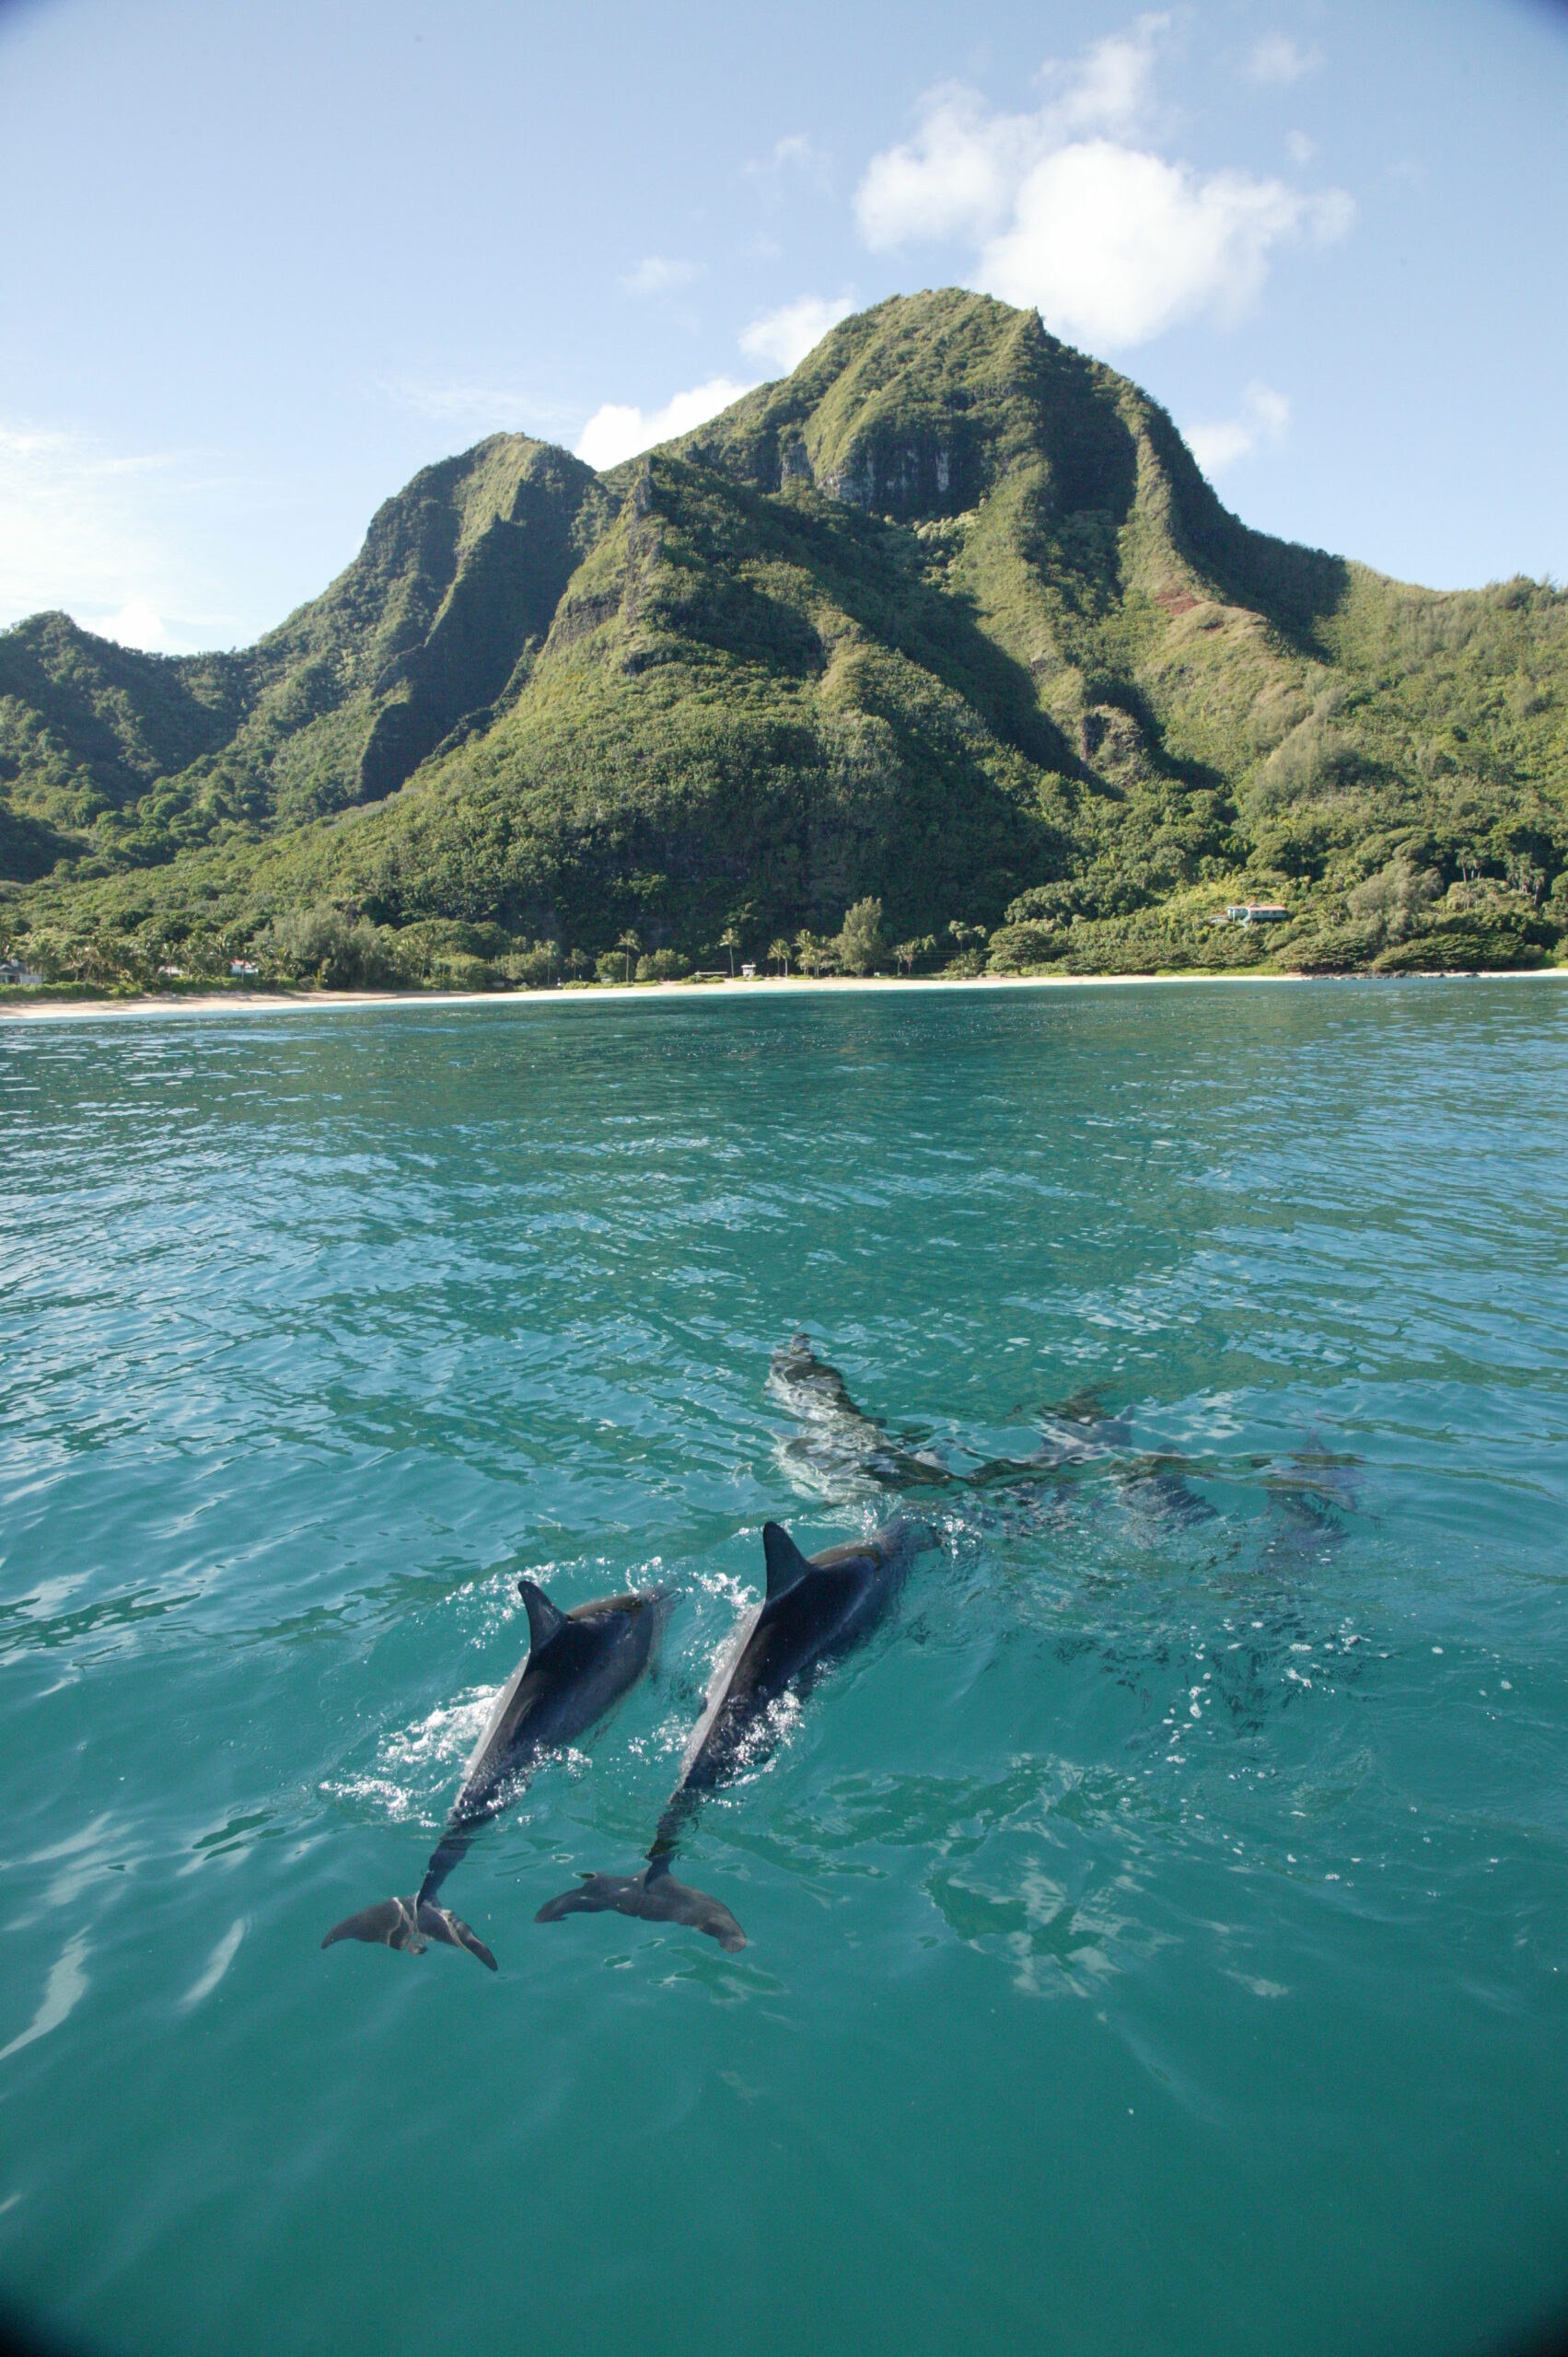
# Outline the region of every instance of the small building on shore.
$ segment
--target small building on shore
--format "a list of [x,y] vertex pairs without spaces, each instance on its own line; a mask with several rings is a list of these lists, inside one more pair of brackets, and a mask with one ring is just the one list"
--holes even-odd
[[0,986],[27,987],[39,987],[42,981],[41,974],[25,966],[20,960],[14,958],[0,958]]
[[1249,902],[1231,905],[1217,915],[1213,922],[1237,923],[1247,925],[1281,922],[1288,920],[1289,911],[1283,904],[1273,902]]

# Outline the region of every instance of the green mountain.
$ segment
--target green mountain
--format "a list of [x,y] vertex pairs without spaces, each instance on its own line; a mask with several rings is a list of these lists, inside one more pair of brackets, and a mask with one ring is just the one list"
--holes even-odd
[[[1442,596],[1249,530],[1218,502],[1167,415],[1131,382],[1051,338],[1035,314],[951,289],[887,302],[838,326],[788,379],[757,389],[707,426],[601,476],[551,445],[502,435],[424,472],[377,513],[359,557],[326,592],[248,651],[180,659],[134,654],[45,614],[0,636],[0,930],[50,975],[134,986],[168,962],[203,975],[241,952],[280,977],[344,981],[587,973],[627,935],[666,970],[805,935],[807,962],[865,965],[902,944],[905,965],[1085,971],[1265,964],[1321,970],[1542,963],[1568,932],[1568,596],[1527,580]],[[1237,900],[1279,901],[1284,922],[1248,926],[1211,921]]]

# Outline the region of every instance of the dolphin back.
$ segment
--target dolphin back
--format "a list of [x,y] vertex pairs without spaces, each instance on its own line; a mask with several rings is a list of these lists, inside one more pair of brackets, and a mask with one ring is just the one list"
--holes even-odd
[[493,1971],[497,1968],[494,1954],[470,1925],[436,1902],[437,1889],[467,1852],[477,1829],[506,1806],[549,1747],[569,1741],[602,1718],[646,1668],[670,1607],[667,1591],[641,1591],[598,1599],[563,1612],[533,1580],[517,1582],[529,1622],[530,1648],[498,1694],[465,1772],[463,1785],[416,1895],[387,1898],[345,1919],[326,1934],[323,1948],[349,1939],[419,1956],[432,1942],[465,1949]]
[[770,1703],[792,1683],[798,1692],[818,1662],[858,1642],[884,1608],[912,1556],[937,1541],[925,1524],[901,1517],[866,1538],[845,1542],[807,1558],[780,1524],[769,1522],[762,1530],[767,1593],[738,1654],[729,1659],[693,1743],[680,1783],[668,1804],[645,1868],[631,1875],[584,1873],[575,1887],[545,1902],[535,1921],[552,1923],[574,1914],[610,1911],[645,1921],[683,1925],[713,1938],[728,1953],[747,1945],[745,1931],[724,1902],[679,1882],[669,1869],[686,1819],[705,1792],[728,1780],[753,1753],[747,1741]]

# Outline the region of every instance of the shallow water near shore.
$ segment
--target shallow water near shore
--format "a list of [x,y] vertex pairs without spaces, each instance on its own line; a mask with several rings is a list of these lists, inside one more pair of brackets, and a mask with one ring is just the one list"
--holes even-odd
[[[580,1011],[515,1006],[13,1026],[0,1039],[5,1342],[0,1361],[0,2293],[78,2344],[134,2351],[367,2351],[403,2339],[556,2351],[1172,2352],[1457,2351],[1503,2337],[1568,2292],[1568,1634],[1564,1441],[1568,1434],[1568,1009],[1556,989],[1455,983],[744,1000],[724,993]],[[820,1548],[904,1505],[937,1531],[886,1627],[811,1696],[770,1762],[702,1813],[682,1869],[745,1923],[744,1951],[613,1916],[532,1922],[580,1868],[629,1872],[651,1834],[714,1658],[760,1582],[764,1519]],[[645,1581],[678,1589],[657,1676],[478,1840],[446,1894],[500,1958],[318,1945],[334,1921],[416,1883],[487,1702],[526,1646],[518,1573],[566,1605]],[[770,1351],[801,1325],[889,1432],[960,1470],[1040,1455],[1029,1476],[882,1497],[764,1389]]]

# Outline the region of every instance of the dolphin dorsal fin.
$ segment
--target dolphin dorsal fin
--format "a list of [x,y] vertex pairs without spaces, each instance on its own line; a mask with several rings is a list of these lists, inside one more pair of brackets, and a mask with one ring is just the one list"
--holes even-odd
[[566,1624],[567,1615],[553,1604],[540,1585],[528,1579],[520,1577],[517,1585],[526,1608],[530,1631],[530,1652],[539,1653]]
[[767,1598],[769,1602],[776,1601],[791,1589],[813,1567],[784,1529],[777,1523],[770,1522],[764,1526],[762,1536],[765,1554]]

